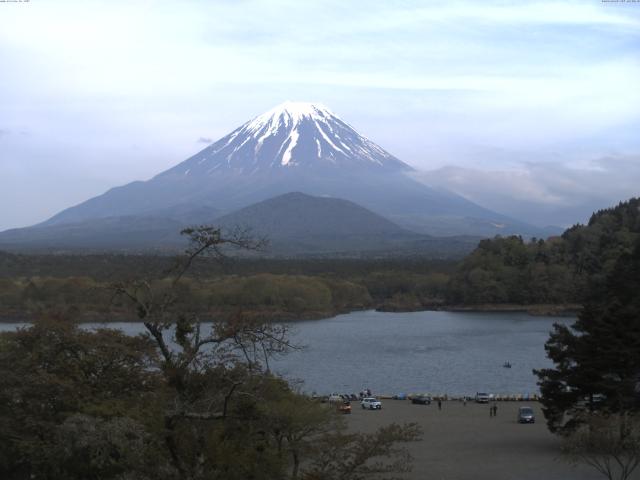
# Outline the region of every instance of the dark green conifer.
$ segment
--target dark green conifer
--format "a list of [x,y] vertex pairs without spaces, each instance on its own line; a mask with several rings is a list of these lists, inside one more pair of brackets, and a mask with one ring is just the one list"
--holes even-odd
[[536,371],[542,392],[545,417],[552,432],[568,433],[584,421],[585,414],[596,411],[606,414],[636,413],[640,411],[640,241],[632,252],[621,256],[604,282],[592,285],[587,301],[575,324],[571,328],[557,324],[544,348],[556,367]]

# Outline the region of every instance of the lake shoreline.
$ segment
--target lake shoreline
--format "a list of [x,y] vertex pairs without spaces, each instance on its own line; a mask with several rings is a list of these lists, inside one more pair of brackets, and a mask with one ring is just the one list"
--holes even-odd
[[577,304],[533,304],[529,305],[517,304],[484,304],[462,305],[435,305],[419,308],[415,308],[391,305],[386,304],[376,308],[376,311],[385,312],[405,312],[432,311],[478,313],[496,313],[503,312],[526,313],[533,316],[575,316],[582,310],[582,306]]
[[[262,318],[266,321],[291,323],[299,321],[320,320],[332,318],[339,315],[371,310],[386,313],[404,313],[437,311],[453,313],[526,313],[533,316],[547,317],[552,316],[575,317],[582,309],[582,305],[572,304],[535,304],[531,305],[509,304],[451,305],[438,304],[430,305],[406,305],[383,304],[376,306],[358,306],[354,308],[346,308],[322,311],[292,312],[268,310],[226,309],[210,312],[202,316],[202,322],[210,322],[215,318],[228,318],[235,315],[242,314],[257,318]],[[81,314],[76,313],[71,314],[79,323],[134,323],[142,321],[137,318],[132,318],[128,312],[88,312]],[[7,312],[0,314],[0,323],[26,323],[31,322],[38,317],[40,313],[25,313]]]

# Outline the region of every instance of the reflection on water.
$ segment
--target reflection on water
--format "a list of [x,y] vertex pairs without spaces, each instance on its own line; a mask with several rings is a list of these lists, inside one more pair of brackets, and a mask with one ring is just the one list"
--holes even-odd
[[[477,391],[496,393],[533,393],[538,391],[532,369],[551,365],[545,355],[544,344],[554,323],[571,324],[575,319],[555,317],[535,317],[520,313],[468,313],[432,312],[386,313],[367,311],[347,314],[324,320],[291,323],[291,336],[294,343],[305,347],[301,350],[280,358],[272,363],[272,369],[289,379],[304,380],[302,387],[304,391],[352,393],[368,388],[379,393],[419,392],[474,395]],[[139,323],[116,323],[105,325],[132,334],[143,332],[145,327]],[[22,324],[0,324],[0,330],[13,330]],[[503,368],[504,362],[510,362],[513,368]],[[97,324],[86,324],[91,328]]]

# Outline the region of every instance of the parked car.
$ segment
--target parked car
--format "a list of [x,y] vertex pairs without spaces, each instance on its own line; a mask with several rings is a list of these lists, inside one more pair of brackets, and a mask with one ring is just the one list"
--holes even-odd
[[411,399],[411,403],[414,404],[430,405],[430,404],[432,400],[430,396],[426,395],[416,395],[418,396],[413,396]]
[[350,401],[345,401],[343,402],[338,404],[337,409],[338,412],[345,414],[351,414],[352,409]]
[[361,402],[361,407],[364,409],[368,409],[373,410],[380,409],[382,408],[382,404],[379,400],[374,397],[365,397]]
[[518,423],[535,423],[535,416],[534,412],[532,408],[528,406],[519,407],[517,419]]
[[490,398],[489,394],[480,392],[479,391],[476,395],[475,399],[476,403],[489,403]]

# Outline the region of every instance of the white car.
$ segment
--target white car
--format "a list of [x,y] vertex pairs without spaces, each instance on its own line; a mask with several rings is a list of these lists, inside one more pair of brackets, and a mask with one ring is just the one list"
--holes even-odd
[[490,399],[490,395],[486,393],[477,392],[475,399],[476,403],[489,403]]
[[382,408],[382,404],[379,400],[374,397],[366,397],[361,401],[361,405],[362,409],[378,410]]

